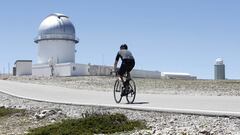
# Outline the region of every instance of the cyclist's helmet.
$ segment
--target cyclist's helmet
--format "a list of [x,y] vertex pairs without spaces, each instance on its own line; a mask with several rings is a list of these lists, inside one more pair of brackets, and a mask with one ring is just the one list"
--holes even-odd
[[120,47],[120,49],[126,49],[127,51],[128,47],[127,44],[122,44]]

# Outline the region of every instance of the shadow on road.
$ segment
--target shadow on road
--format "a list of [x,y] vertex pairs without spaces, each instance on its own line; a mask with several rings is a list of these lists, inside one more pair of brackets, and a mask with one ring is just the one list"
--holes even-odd
[[135,103],[131,103],[134,104],[149,104],[149,102],[133,102]]

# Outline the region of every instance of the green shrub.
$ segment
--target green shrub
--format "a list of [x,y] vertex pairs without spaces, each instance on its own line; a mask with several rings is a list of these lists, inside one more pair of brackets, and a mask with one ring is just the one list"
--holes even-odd
[[0,117],[9,116],[16,113],[23,113],[24,111],[25,110],[17,109],[10,108],[6,108],[3,106],[1,107],[0,108]]
[[102,134],[110,134],[120,132],[124,132],[131,131],[135,129],[141,129],[146,128],[144,122],[140,121],[134,121],[128,120],[128,119],[125,115],[121,114],[93,114],[80,119],[74,119],[64,120],[60,123],[57,123],[43,127],[37,128],[32,130],[27,134],[30,135],[80,135],[85,134],[83,135]]

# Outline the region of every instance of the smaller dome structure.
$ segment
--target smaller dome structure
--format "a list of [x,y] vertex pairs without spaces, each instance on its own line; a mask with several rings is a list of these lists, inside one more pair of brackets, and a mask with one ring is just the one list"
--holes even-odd
[[223,65],[224,63],[223,59],[221,58],[217,58],[216,61],[216,65]]
[[74,26],[70,20],[69,21],[69,17],[63,14],[57,13],[53,13],[55,14],[51,14],[44,19],[41,23],[39,27],[38,34],[39,35],[35,38],[34,42],[37,43],[42,40],[70,40],[75,42],[76,43],[80,42],[79,41],[77,37],[76,39],[75,33],[75,29]]
[[216,62],[214,66],[214,79],[217,80],[225,80],[225,65],[222,58],[218,58],[217,57]]

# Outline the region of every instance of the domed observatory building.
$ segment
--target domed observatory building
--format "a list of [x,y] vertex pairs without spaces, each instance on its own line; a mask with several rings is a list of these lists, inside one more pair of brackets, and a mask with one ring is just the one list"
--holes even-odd
[[34,41],[37,45],[38,51],[37,60],[37,64],[33,65],[32,71],[34,76],[35,75],[48,76],[50,75],[55,76],[68,76],[83,75],[87,75],[88,73],[88,68],[86,65],[80,64],[76,64],[75,61],[75,52],[76,54],[75,46],[79,41],[75,34],[75,30],[74,26],[71,21],[70,21],[68,16],[64,15],[65,14],[53,13],[55,14],[51,14],[44,19],[41,23],[38,30],[38,34]]

